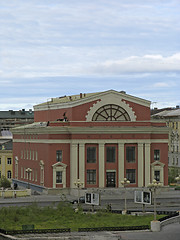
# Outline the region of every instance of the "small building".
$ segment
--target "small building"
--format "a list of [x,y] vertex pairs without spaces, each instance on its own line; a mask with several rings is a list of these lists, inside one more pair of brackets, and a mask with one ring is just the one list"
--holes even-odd
[[13,181],[20,185],[25,185],[29,183],[31,188],[41,191],[49,189],[70,189],[75,188],[75,183],[79,178],[84,188],[117,188],[122,187],[121,182],[126,177],[130,182],[129,187],[143,187],[148,185],[154,178],[165,186],[168,185],[168,129],[165,123],[152,122],[150,118],[150,101],[149,101],[127,94],[123,91],[120,92],[112,90],[102,92],[65,96],[57,98],[52,98],[51,101],[34,106],[34,123],[25,126],[21,126],[13,129],[13,146],[14,174]]
[[176,108],[160,109],[156,109],[153,111],[152,118],[153,120],[161,122],[165,122],[167,126],[169,129],[169,133],[168,152],[168,156],[169,176],[169,182],[175,182],[175,177],[177,177],[180,173],[180,110],[179,106],[176,106]]
[[0,138],[0,179],[3,176],[7,178],[7,179],[11,181],[13,174],[13,159],[12,142],[12,138],[11,140],[3,139]]

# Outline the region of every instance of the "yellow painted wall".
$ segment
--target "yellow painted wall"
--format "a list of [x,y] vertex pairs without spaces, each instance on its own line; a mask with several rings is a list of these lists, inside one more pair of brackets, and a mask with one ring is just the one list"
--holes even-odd
[[[4,176],[10,180],[12,180],[8,178],[8,171],[11,171],[11,179],[13,176],[13,157],[12,150],[0,150],[0,170],[1,176]],[[8,164],[8,158],[11,158],[11,164]]]

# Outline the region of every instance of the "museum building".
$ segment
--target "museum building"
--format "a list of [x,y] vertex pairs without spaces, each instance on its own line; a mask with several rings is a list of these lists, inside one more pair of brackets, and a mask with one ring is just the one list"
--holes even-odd
[[168,129],[165,123],[150,121],[150,106],[151,102],[134,96],[129,95],[122,91],[107,90],[103,92],[83,94],[53,98],[47,102],[34,106],[34,123],[18,127],[13,129],[13,148],[14,170],[13,181],[20,185],[27,184],[32,188],[47,189],[51,189],[64,188],[68,189],[75,188],[75,183],[79,178],[83,188],[115,188],[122,187],[121,182],[126,177],[130,182],[129,187],[140,187],[147,186],[154,178],[165,186],[168,185]]

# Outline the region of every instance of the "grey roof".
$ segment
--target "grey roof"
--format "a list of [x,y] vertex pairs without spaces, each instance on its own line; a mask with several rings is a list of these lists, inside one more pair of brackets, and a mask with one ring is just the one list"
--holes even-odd
[[175,116],[180,117],[180,109],[179,108],[177,109],[169,110],[165,110],[160,112],[153,115],[151,116],[156,117],[156,116],[159,117],[166,117],[164,118],[169,117],[177,117]]
[[25,111],[25,109],[21,109],[23,110],[16,111],[12,110],[6,111],[0,111],[0,119],[34,119],[34,112],[30,109],[29,111]]
[[0,150],[3,150],[4,147],[4,150],[12,150],[13,149],[13,145],[12,140],[9,140],[7,141],[2,144],[0,144]]

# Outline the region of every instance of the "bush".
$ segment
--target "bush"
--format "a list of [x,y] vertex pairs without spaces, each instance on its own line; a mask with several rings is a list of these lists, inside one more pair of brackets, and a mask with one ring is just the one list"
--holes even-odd
[[4,176],[2,176],[0,180],[0,188],[6,188],[4,189],[9,188],[11,187],[11,182]]

